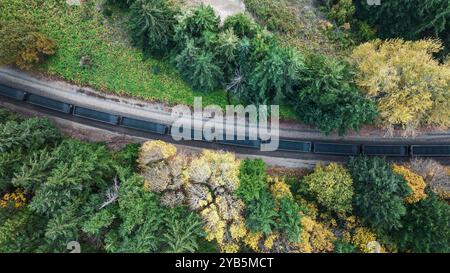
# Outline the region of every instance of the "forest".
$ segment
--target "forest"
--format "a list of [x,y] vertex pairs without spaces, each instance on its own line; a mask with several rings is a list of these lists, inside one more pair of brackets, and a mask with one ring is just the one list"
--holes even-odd
[[[324,136],[357,133],[366,128],[392,136],[399,130],[402,137],[411,137],[421,132],[440,133],[449,131],[450,122],[450,0],[411,0],[381,1],[381,5],[372,5],[366,0],[242,0],[246,10],[221,19],[214,7],[186,0],[0,0],[0,66],[8,65],[46,79],[56,79],[102,92],[153,103],[169,108],[179,104],[192,106],[196,96],[201,96],[204,104],[225,105],[279,105],[282,121],[319,130]],[[192,154],[175,145],[157,140],[131,143],[114,150],[106,143],[88,142],[63,133],[47,118],[25,117],[0,107],[0,253],[67,253],[69,242],[80,242],[82,252],[107,253],[444,253],[450,253],[450,167],[435,159],[415,158],[395,162],[382,157],[352,157],[345,161],[318,164],[312,169],[273,168],[261,159],[246,159],[229,152],[206,150]]]
[[431,159],[414,159],[404,164],[395,164],[378,157],[353,157],[345,164],[318,165],[313,169],[272,169],[259,159],[238,159],[234,154],[208,150],[189,156],[171,144],[158,141],[130,144],[119,150],[108,149],[105,143],[88,143],[65,136],[48,119],[23,117],[0,108],[0,252],[67,252],[67,243],[75,241],[81,243],[81,252],[111,252],[140,253],[163,252],[176,253],[193,252],[296,253],[443,252],[450,252],[450,204],[450,169]]

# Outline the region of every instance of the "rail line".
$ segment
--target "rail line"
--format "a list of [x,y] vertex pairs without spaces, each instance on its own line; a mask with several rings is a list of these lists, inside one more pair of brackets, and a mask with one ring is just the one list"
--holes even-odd
[[[428,144],[396,144],[352,142],[303,141],[295,139],[280,139],[278,150],[274,152],[266,152],[260,151],[262,140],[241,139],[235,134],[233,140],[218,140],[208,141],[204,139],[198,140],[181,141],[182,144],[213,149],[222,149],[228,147],[235,147],[256,155],[267,155],[279,157],[297,158],[298,156],[307,157],[307,155],[344,157],[361,155],[382,156],[397,158],[420,157],[436,157],[444,159],[450,159],[450,143]],[[43,111],[50,115],[56,115],[68,119],[82,120],[98,127],[106,127],[110,130],[130,133],[134,135],[141,135],[150,134],[166,140],[170,139],[171,125],[136,118],[132,116],[118,115],[98,110],[94,108],[61,101],[39,95],[10,86],[0,84],[0,96],[17,104],[30,105]],[[193,129],[190,134],[196,134]]]

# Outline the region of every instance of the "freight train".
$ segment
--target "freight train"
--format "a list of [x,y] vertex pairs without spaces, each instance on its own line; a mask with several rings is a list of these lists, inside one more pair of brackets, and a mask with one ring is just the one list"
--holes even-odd
[[[438,157],[450,157],[450,145],[397,145],[375,144],[338,143],[319,141],[303,141],[291,139],[280,139],[279,144],[278,151],[298,153],[311,153],[328,155],[349,156],[365,155],[382,156],[395,156],[402,157],[415,156]],[[125,128],[147,132],[164,135],[169,134],[171,130],[170,125],[139,119],[132,117],[113,114],[104,112],[89,108],[67,103],[38,95],[5,85],[0,84],[0,95],[41,107],[66,114],[115,126],[120,126]],[[214,140],[213,142],[225,145],[239,146],[254,149],[260,149],[261,140],[238,140],[236,136],[233,140]]]

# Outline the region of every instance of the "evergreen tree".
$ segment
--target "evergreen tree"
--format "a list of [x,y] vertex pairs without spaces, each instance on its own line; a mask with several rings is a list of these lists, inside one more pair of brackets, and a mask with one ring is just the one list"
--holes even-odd
[[133,40],[135,44],[143,49],[144,51],[157,56],[164,56],[170,51],[173,46],[173,41],[175,18],[175,14],[168,6],[165,0],[137,0],[130,6],[130,28]]
[[402,177],[392,171],[390,166],[384,159],[377,157],[361,157],[357,158],[352,158],[349,163],[349,170],[353,178],[354,192],[353,205],[355,214],[363,220],[363,222],[379,232],[395,230],[401,227],[401,218],[406,214],[406,209],[403,200],[411,191],[406,182]]
[[446,253],[450,252],[450,231],[449,227],[450,219],[450,206],[444,202],[439,200],[434,194],[430,193],[429,197],[414,204],[408,205],[406,215],[402,220],[402,228],[394,233],[393,237],[402,251],[439,253]]

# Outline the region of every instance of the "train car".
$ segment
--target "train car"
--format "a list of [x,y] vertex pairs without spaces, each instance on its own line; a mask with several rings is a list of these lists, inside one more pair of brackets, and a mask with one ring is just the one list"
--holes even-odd
[[409,154],[409,146],[405,145],[363,145],[362,148],[362,153],[366,155],[371,155],[390,156],[408,156]]
[[297,152],[308,153],[312,151],[312,144],[311,142],[307,142],[290,140],[284,140],[280,139],[279,142],[278,151]]
[[28,94],[26,101],[31,104],[43,107],[49,109],[69,114],[71,112],[72,106],[71,104],[64,103],[59,101],[37,95],[32,94]]
[[358,144],[346,144],[326,143],[314,143],[314,153],[320,154],[341,155],[348,155],[352,156],[360,154],[360,145]]
[[230,140],[226,138],[226,134],[225,133],[222,140],[215,140],[214,142],[221,144],[250,148],[260,149],[261,145],[261,140],[257,139],[255,140],[251,139],[250,140],[248,136],[245,136],[244,139],[238,139],[238,137],[235,133],[234,138],[235,139]]
[[236,140],[216,140],[217,143],[222,144],[250,148],[260,149],[261,143],[261,141],[259,140],[247,140],[249,139],[244,140],[240,140],[234,139]]
[[0,95],[11,98],[17,100],[21,101],[25,100],[25,95],[26,97],[27,92],[14,88],[1,84],[0,85]]
[[444,156],[450,157],[450,145],[412,145],[411,148],[411,155],[414,156],[433,156],[433,157],[437,156],[441,156],[446,157]]
[[168,126],[163,124],[161,124],[154,122],[146,121],[138,119],[127,117],[122,117],[121,121],[120,126],[124,127],[138,130],[142,131],[155,133],[160,134],[167,134],[168,130]]
[[107,113],[94,110],[82,107],[76,106],[75,106],[73,111],[73,115],[75,116],[84,118],[97,121],[114,125],[117,125],[119,120],[119,116],[118,115],[114,115]]

